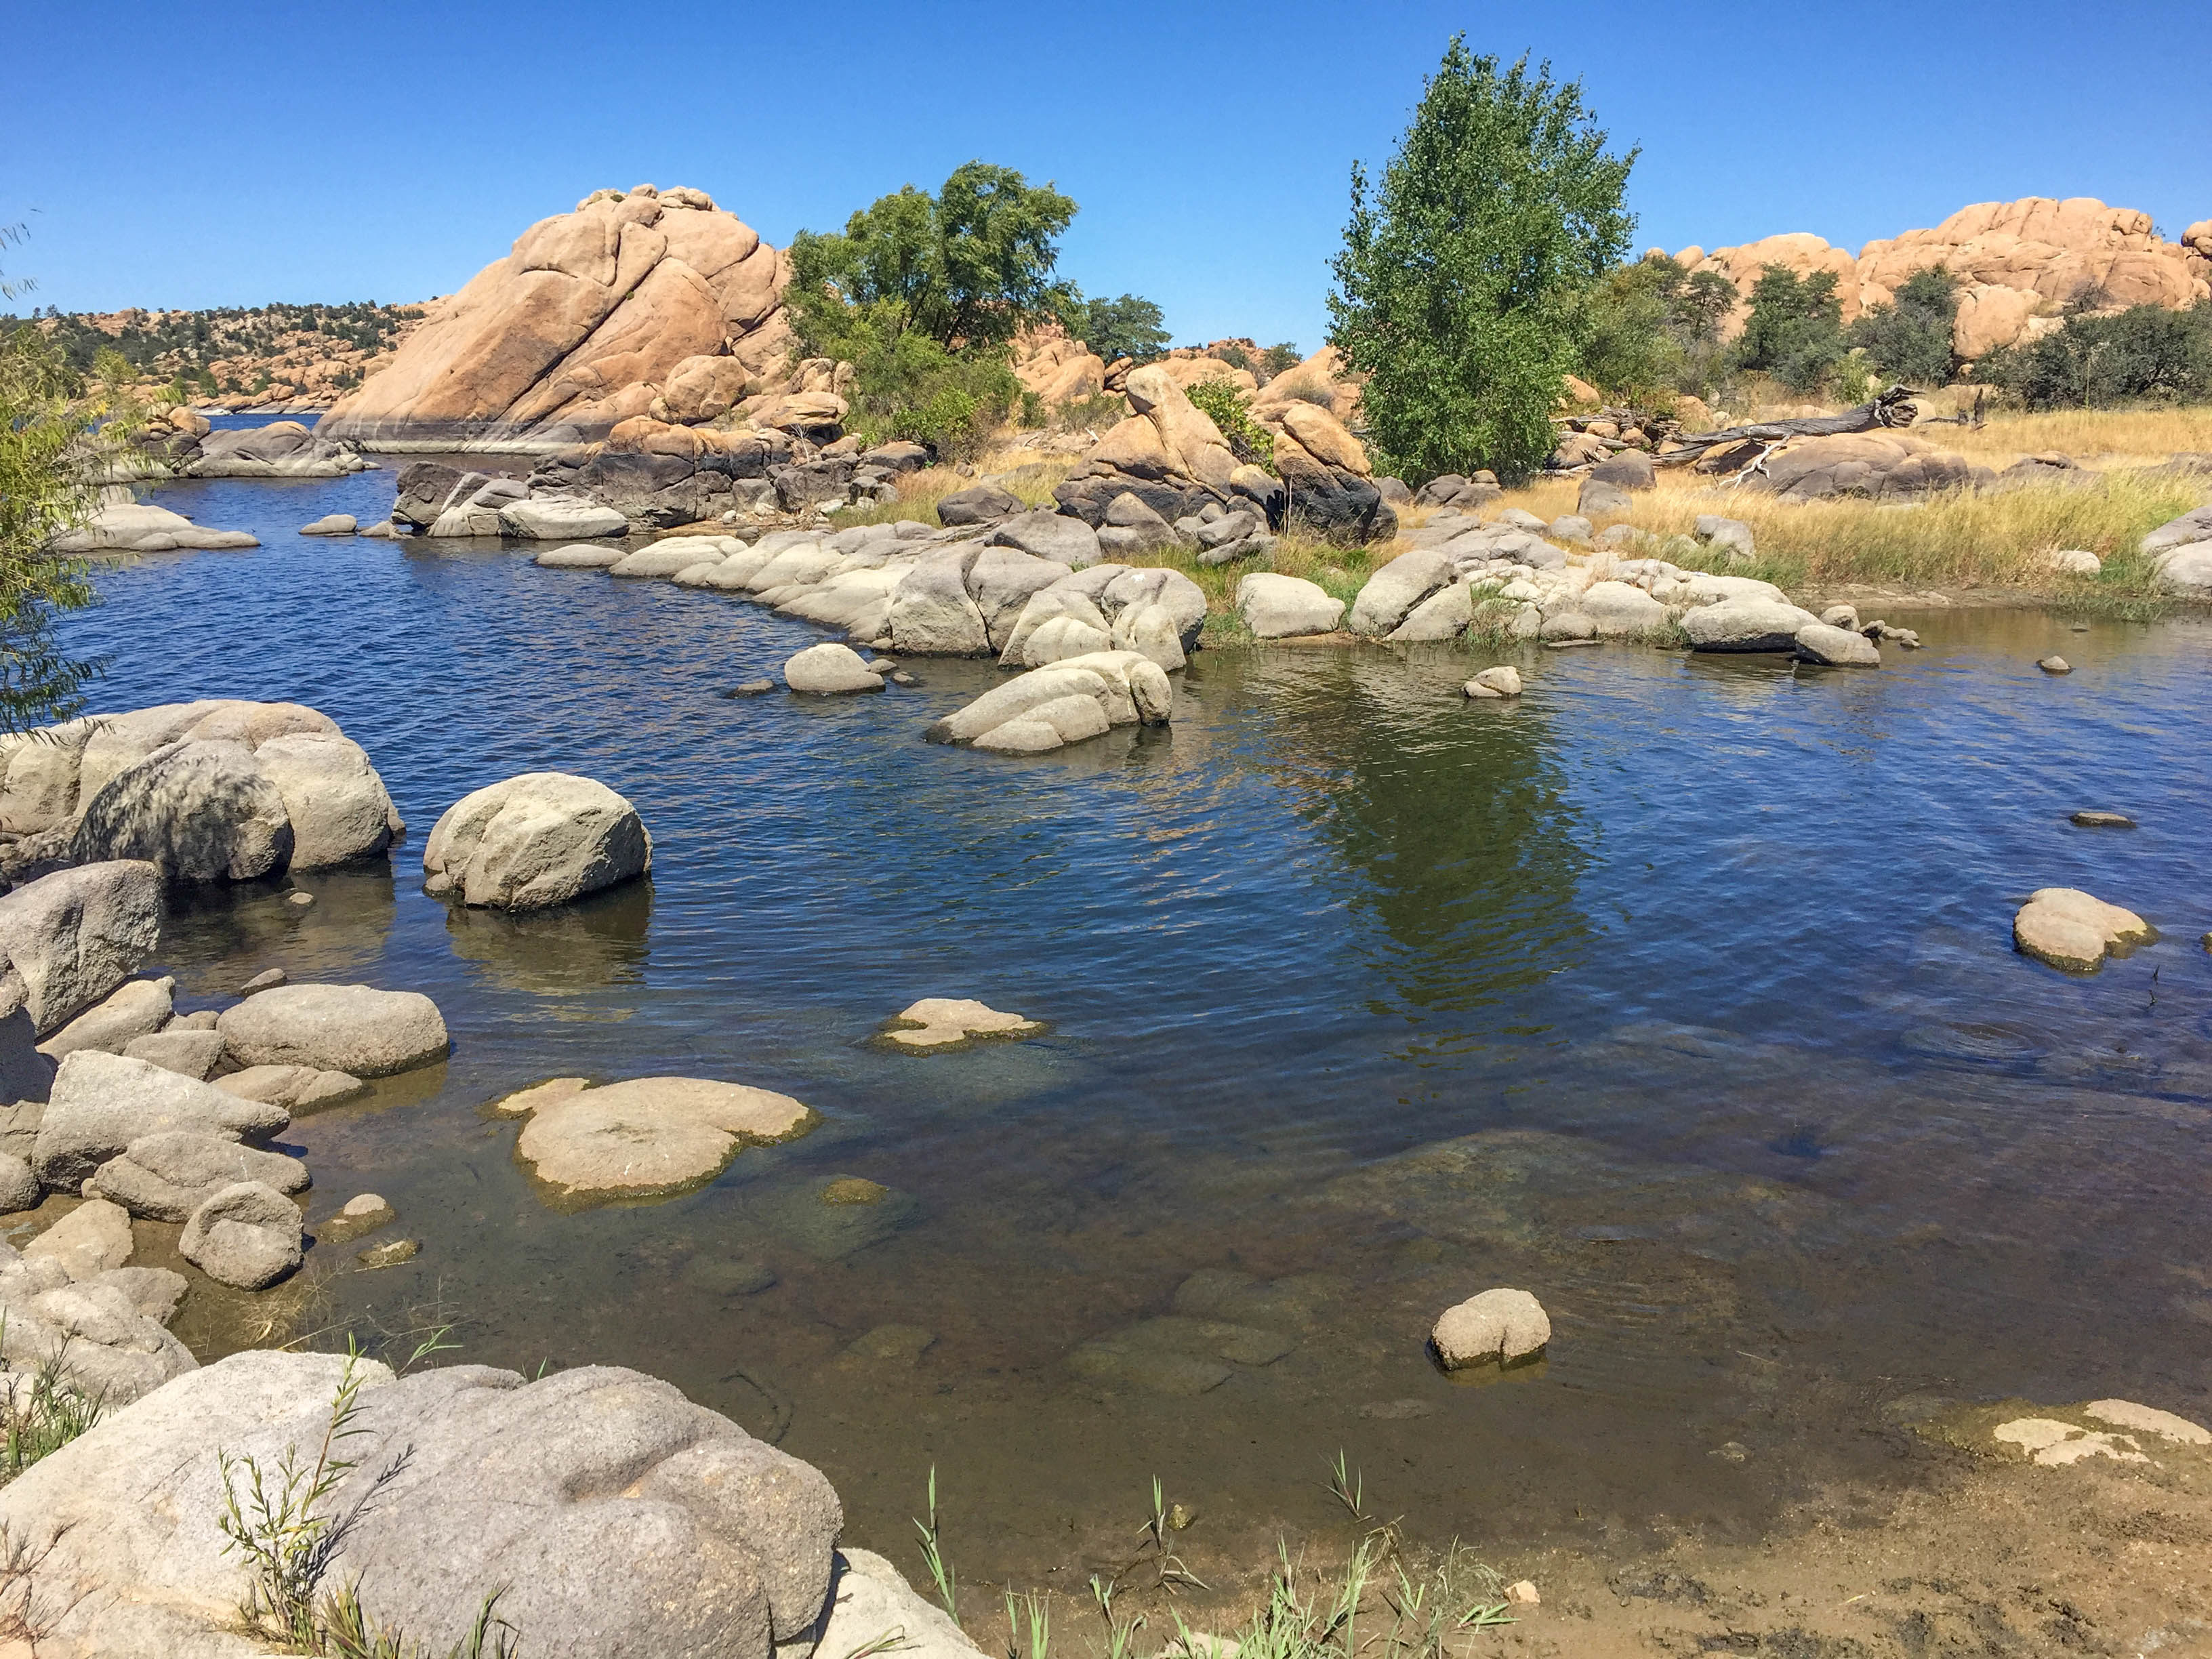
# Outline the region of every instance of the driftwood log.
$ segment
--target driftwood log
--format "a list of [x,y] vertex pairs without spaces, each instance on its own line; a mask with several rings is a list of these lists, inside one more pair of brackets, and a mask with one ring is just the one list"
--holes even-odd
[[1921,394],[1900,385],[1893,386],[1871,400],[1834,416],[1804,417],[1741,425],[1709,433],[1677,437],[1670,447],[1652,457],[1656,465],[1676,466],[1697,463],[1710,454],[1753,445],[1762,447],[1761,460],[1780,447],[1802,438],[1837,435],[1911,426],[1917,415],[1912,398]]

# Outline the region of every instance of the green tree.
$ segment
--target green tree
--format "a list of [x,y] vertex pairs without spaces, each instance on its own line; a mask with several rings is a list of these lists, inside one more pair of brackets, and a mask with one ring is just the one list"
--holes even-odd
[[1658,255],[1610,270],[1585,295],[1578,374],[1595,386],[1638,404],[1663,404],[1673,393],[1709,394],[1714,386],[1723,355],[1719,330],[1737,299],[1732,284],[1715,271],[1687,272],[1670,259]]
[[1333,338],[1352,367],[1369,375],[1362,404],[1378,447],[1408,477],[1489,467],[1504,482],[1521,482],[1543,461],[1553,444],[1549,416],[1576,358],[1577,318],[1584,290],[1624,253],[1634,226],[1622,199],[1637,151],[1610,155],[1577,82],[1554,83],[1547,64],[1531,71],[1525,58],[1502,71],[1496,58],[1471,55],[1455,35],[1377,186],[1354,164],[1351,212],[1329,300]]
[[1765,266],[1751,295],[1749,313],[1735,356],[1739,368],[1765,372],[1800,392],[1813,392],[1829,379],[1850,346],[1842,326],[1835,272],[1817,271],[1801,278],[1783,265]]
[[1077,204],[1048,185],[1031,187],[1018,171],[974,161],[956,168],[935,197],[910,185],[851,216],[842,234],[799,233],[790,250],[794,277],[787,298],[803,339],[812,342],[835,331],[834,312],[846,307],[895,306],[878,314],[902,331],[917,329],[949,351],[970,351],[1009,342],[1027,323],[1060,314],[1079,301],[1068,286],[1053,282],[1059,239],[1077,211]]
[[1282,342],[1267,348],[1262,355],[1262,366],[1270,378],[1288,371],[1304,360],[1294,342]]
[[[101,418],[112,410],[81,398],[78,379],[35,322],[10,325],[0,337],[0,730],[20,731],[79,713],[83,686],[100,671],[99,663],[75,660],[62,651],[54,635],[58,615],[95,602],[82,562],[52,552],[55,538],[84,523],[99,505],[97,467],[104,448],[118,441],[130,417],[122,412],[114,432],[101,433]],[[0,300],[12,300],[29,284],[0,280]],[[0,246],[21,240],[21,227],[0,227]]]
[[1125,356],[1139,366],[1164,356],[1171,337],[1164,326],[1164,313],[1158,303],[1127,292],[1116,299],[1091,299],[1071,331],[1109,364]]
[[1932,388],[1949,383],[1957,369],[1954,350],[1954,325],[1959,307],[1956,276],[1946,267],[1929,266],[1913,272],[1895,291],[1893,301],[1871,306],[1850,325],[1850,340],[1881,374],[1898,382]]

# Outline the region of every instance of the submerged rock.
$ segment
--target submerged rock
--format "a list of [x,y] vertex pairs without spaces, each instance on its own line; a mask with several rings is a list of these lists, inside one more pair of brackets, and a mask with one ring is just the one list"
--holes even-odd
[[1519,697],[1523,690],[1522,678],[1516,668],[1510,665],[1500,665],[1481,671],[1463,686],[1464,695],[1472,699]]
[[843,644],[826,642],[804,649],[785,662],[783,672],[787,686],[794,693],[829,696],[882,690],[884,679],[855,652]]
[[895,1027],[884,1034],[889,1041],[905,1048],[920,1049],[957,1044],[981,1036],[1008,1037],[1030,1036],[1044,1030],[1042,1024],[1019,1015],[994,1010],[980,1001],[968,999],[927,998],[915,1002],[895,1018]]
[[586,1204],[671,1194],[697,1186],[720,1173],[745,1146],[775,1143],[804,1133],[816,1121],[810,1109],[789,1097],[739,1084],[658,1076],[539,1097],[516,1144],[516,1155],[560,1200]]
[[1453,1370],[1492,1363],[1510,1367],[1542,1356],[1551,1335],[1551,1322],[1534,1297],[1523,1290],[1501,1288],[1486,1291],[1447,1310],[1437,1321],[1431,1335],[1435,1352],[1446,1370]]
[[1029,672],[991,690],[929,728],[927,736],[932,742],[961,744],[1006,753],[1038,753],[1102,734],[1115,726],[1139,723],[1164,726],[1171,714],[1173,691],[1164,671],[1148,657],[1131,649],[1073,657]]

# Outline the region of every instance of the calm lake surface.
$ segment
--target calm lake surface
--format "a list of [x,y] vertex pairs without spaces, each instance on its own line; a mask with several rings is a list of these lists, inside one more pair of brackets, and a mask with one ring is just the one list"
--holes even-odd
[[[997,679],[987,664],[916,662],[918,687],[830,702],[720,697],[821,635],[720,596],[530,566],[526,547],[300,538],[295,527],[330,511],[386,514],[388,470],[331,482],[189,483],[155,499],[266,544],[110,568],[69,643],[113,659],[96,708],[223,695],[310,703],[368,748],[411,827],[389,867],[307,879],[304,915],[275,887],[198,901],[172,918],[161,963],[198,1006],[263,969],[427,992],[454,1033],[452,1061],[294,1127],[320,1218],[362,1189],[389,1197],[422,1254],[399,1269],[353,1272],[349,1248],[258,1306],[292,1310],[320,1345],[452,1320],[459,1358],[522,1369],[618,1362],[659,1374],[824,1469],[846,1499],[848,1538],[915,1566],[908,1522],[934,1464],[948,1548],[967,1579],[1066,1585],[1130,1545],[1155,1473],[1201,1516],[1182,1553],[1201,1572],[1340,1521],[1321,1481],[1339,1448],[1364,1472],[1370,1505],[1425,1539],[1601,1547],[1681,1523],[1748,1534],[1815,1487],[1917,1478],[1881,1407],[1914,1392],[2063,1401],[2120,1395],[2203,1419],[2212,1391],[2212,986],[2207,624],[2096,625],[2001,611],[1911,615],[1928,647],[1863,674],[1620,648],[1525,655],[1523,699],[1469,706],[1457,687],[1487,657],[1313,647],[1199,654],[1181,681],[1176,724],[1023,761],[924,744],[923,726]],[[725,1077],[791,1092],[823,1113],[820,1128],[671,1202],[560,1214],[538,1200],[485,1102],[551,1074]],[[422,837],[465,792],[539,768],[596,776],[636,803],[656,842],[651,883],[531,921],[451,910],[420,892]],[[1423,1355],[1437,1311],[1496,1284],[1535,1291],[1556,1328],[1547,1364],[1479,1388],[1447,1381]],[[2036,886],[2081,885],[2152,921],[2160,941],[2078,979],[2014,954],[2011,914]],[[973,996],[1050,1023],[1044,1038],[920,1058],[871,1043],[886,1018],[921,995]],[[252,1319],[202,1284],[177,1328],[204,1357],[254,1339]],[[824,1206],[822,1185],[853,1175],[892,1189],[880,1206]],[[2132,813],[2134,832],[2073,829],[2078,807]],[[2053,680],[2033,664],[2057,648],[2077,671]]]

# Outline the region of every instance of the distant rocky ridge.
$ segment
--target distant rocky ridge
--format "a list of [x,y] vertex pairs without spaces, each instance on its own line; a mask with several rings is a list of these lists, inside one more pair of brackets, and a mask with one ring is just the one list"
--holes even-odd
[[324,416],[317,435],[386,450],[546,452],[602,440],[620,422],[637,416],[693,425],[738,410],[749,414],[793,391],[834,395],[834,365],[799,365],[781,298],[791,277],[788,258],[700,191],[644,185],[626,192],[605,189],[524,232],[511,251],[441,303],[402,346],[391,364]]
[[1693,245],[1669,256],[1655,248],[1645,257],[1668,257],[1691,271],[1713,271],[1728,277],[1743,298],[1725,331],[1730,337],[1741,331],[1752,289],[1767,265],[1780,265],[1802,276],[1826,270],[1834,273],[1844,323],[1869,307],[1890,301],[1897,288],[1917,270],[1938,264],[1954,271],[1961,283],[1953,349],[1970,362],[1996,348],[2033,339],[2057,326],[2068,307],[2115,309],[2146,303],[2179,309],[2212,296],[2212,218],[2190,225],[2176,243],[2158,237],[2149,215],[2090,198],[2031,198],[1964,207],[1936,227],[1868,242],[1856,256],[1810,233],[1788,233],[1710,252]]

